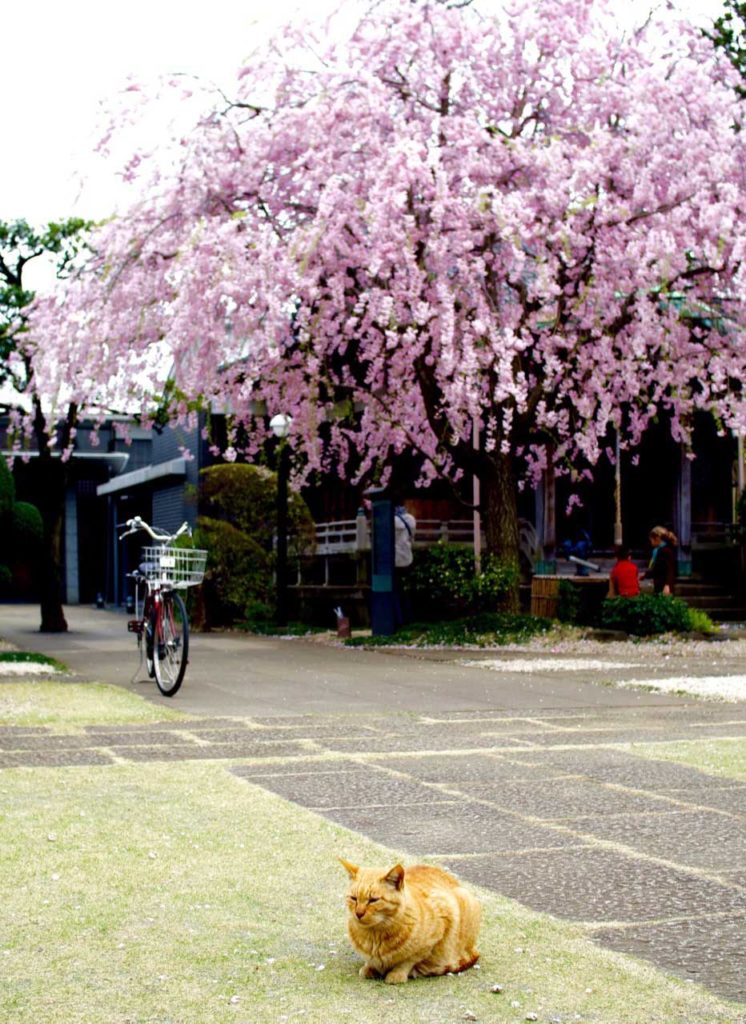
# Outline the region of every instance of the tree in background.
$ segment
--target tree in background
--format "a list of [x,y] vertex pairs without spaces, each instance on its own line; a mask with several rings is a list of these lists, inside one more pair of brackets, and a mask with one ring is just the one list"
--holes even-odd
[[[39,575],[42,631],[57,632],[67,630],[61,598],[62,532],[67,467],[60,455],[68,449],[74,437],[80,400],[87,398],[83,392],[65,402],[62,393],[57,393],[52,416],[48,419],[46,406],[50,399],[38,385],[35,369],[40,344],[28,331],[29,312],[35,297],[25,281],[28,264],[42,257],[52,257],[58,277],[64,278],[84,244],[84,233],[91,225],[77,217],[36,229],[23,220],[0,222],[0,385],[4,390],[4,405],[16,437],[15,450],[20,453],[32,442],[44,483],[39,492],[43,527],[42,553]],[[57,339],[49,338],[44,341],[46,358],[55,359]]]
[[[723,0],[724,13],[716,19],[713,25],[713,31],[706,34],[716,47],[721,48],[725,53],[742,80],[746,80],[746,3],[735,0]],[[746,98],[746,86],[741,80],[736,86],[736,91],[741,98]]]
[[[208,549],[207,570],[201,596],[205,626],[229,625],[237,622],[254,623],[271,621],[276,590],[272,579],[274,542],[277,519],[277,475],[266,468],[238,463],[212,466],[200,472],[200,515],[197,520],[197,542]],[[288,516],[292,551],[297,557],[313,549],[315,541],[315,529],[309,509],[300,495],[290,494]]]
[[[35,505],[16,500],[14,480],[5,459],[0,455],[0,595],[6,596],[14,593],[14,583],[21,584],[20,589],[28,591],[38,584],[38,561],[43,539],[43,524],[41,516]],[[18,576],[24,577],[19,581]]]
[[96,232],[96,254],[60,300],[38,307],[32,328],[40,346],[57,340],[66,358],[40,361],[36,370],[51,395],[62,377],[77,397],[95,377],[102,398],[126,382],[146,409],[172,367],[184,398],[172,411],[188,417],[194,400],[231,408],[233,429],[228,448],[252,455],[267,437],[266,418],[254,415],[257,408],[293,416],[289,443],[302,454],[305,471],[369,478],[404,450],[420,453],[423,478],[478,476],[488,549],[510,563],[518,560],[516,484],[538,481],[549,463],[574,473],[587,472],[619,436],[622,448],[635,447],[650,424],[665,418],[675,439],[687,442],[696,410],[714,410],[723,425],[744,430],[743,250],[744,142],[731,131],[737,102],[710,40],[668,14],[624,35],[602,0],[516,1],[490,17],[472,5],[383,0],[350,32],[295,24],[240,71],[234,100],[213,97],[190,131],[180,132],[168,154],[133,153],[124,171],[137,191],[131,209]]

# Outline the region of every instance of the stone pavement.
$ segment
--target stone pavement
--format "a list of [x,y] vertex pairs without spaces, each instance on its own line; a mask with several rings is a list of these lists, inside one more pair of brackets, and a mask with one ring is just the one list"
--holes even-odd
[[[211,716],[145,726],[91,727],[76,735],[55,734],[47,728],[0,728],[0,766],[78,765],[218,759],[239,776],[415,858],[435,858],[463,878],[513,898],[530,907],[581,924],[597,943],[648,959],[661,968],[700,983],[725,998],[746,1004],[746,785],[675,764],[645,760],[631,753],[629,743],[714,738],[746,743],[746,703],[719,704],[624,692],[564,678],[545,682],[468,669],[479,682],[441,694],[438,679],[449,670],[448,653],[440,652],[433,685],[432,661],[381,652],[354,652],[316,646],[314,671],[329,681],[328,706],[319,713],[291,714],[286,704],[263,715],[246,686],[246,710],[236,718],[234,690],[226,692],[227,713],[217,714],[215,689]],[[296,679],[298,646],[285,642],[286,695],[303,707],[303,673]],[[379,702],[375,714],[359,696],[369,674]],[[243,649],[252,653],[244,672],[262,660],[254,640]],[[403,711],[395,693],[403,690],[419,709]],[[185,681],[185,692],[202,686],[200,672]],[[399,679],[388,692],[380,677],[393,672]],[[276,641],[267,641],[270,662],[278,654]],[[135,684],[146,697],[154,689]],[[182,707],[179,694],[168,706]]]

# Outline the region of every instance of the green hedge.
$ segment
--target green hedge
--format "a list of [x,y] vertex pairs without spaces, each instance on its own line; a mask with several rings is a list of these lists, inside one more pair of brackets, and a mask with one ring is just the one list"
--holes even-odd
[[504,607],[518,581],[519,572],[517,566],[505,563],[490,555],[483,555],[481,573],[475,573],[473,551],[467,547],[440,542],[427,548],[415,550],[412,567],[407,574],[405,587],[409,595],[415,617],[426,620],[449,618],[486,611],[498,611]]
[[201,613],[194,613],[198,625],[208,628],[232,625],[237,622],[270,620],[272,613],[272,574],[270,558],[257,542],[228,523],[206,517],[198,517],[195,535],[195,545],[208,549],[208,560],[201,596]]
[[601,611],[601,623],[605,628],[617,629],[636,636],[648,636],[671,632],[689,632],[693,631],[710,632],[714,629],[712,622],[706,614],[698,610],[690,609],[684,601],[678,598],[664,595],[642,594],[634,598],[611,598],[604,601]]
[[[277,521],[277,475],[266,468],[244,464],[215,465],[200,472],[199,508],[202,515],[214,520],[223,520],[250,537],[266,551],[271,552]],[[310,510],[300,495],[291,491],[288,496],[289,551],[299,547],[303,550],[313,546],[315,539],[315,529]]]

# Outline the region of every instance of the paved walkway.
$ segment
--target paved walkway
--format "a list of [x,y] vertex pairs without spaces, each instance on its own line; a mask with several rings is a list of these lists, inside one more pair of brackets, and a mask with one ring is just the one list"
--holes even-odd
[[[714,738],[746,743],[746,705],[694,702],[597,686],[571,672],[545,679],[459,667],[447,652],[424,660],[383,652],[360,653],[306,643],[216,636],[196,639],[194,657],[183,693],[167,704],[190,711],[211,673],[208,718],[124,728],[91,728],[74,737],[31,728],[0,730],[0,766],[114,764],[121,761],[224,760],[229,771],[413,857],[433,856],[462,876],[538,910],[580,923],[602,945],[638,955],[735,1001],[746,1002],[746,785],[674,764],[644,760],[630,752],[629,743]],[[122,617],[91,613],[108,626],[50,639],[25,633],[17,611],[13,633],[3,610],[2,635],[28,647],[54,647],[67,663],[113,659],[107,627]],[[283,676],[281,706],[261,711],[270,694],[263,689],[275,672]],[[225,686],[214,679],[234,660],[242,666],[243,691],[236,678]],[[218,709],[218,693],[224,692],[225,711]],[[134,686],[149,696],[153,687]]]

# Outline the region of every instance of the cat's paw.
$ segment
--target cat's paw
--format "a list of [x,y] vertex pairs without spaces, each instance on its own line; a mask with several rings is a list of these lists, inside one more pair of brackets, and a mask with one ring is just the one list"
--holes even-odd
[[371,964],[365,964],[360,968],[359,973],[360,977],[366,979],[372,979],[380,977],[379,973]]
[[406,965],[403,967],[398,967],[391,970],[386,974],[385,979],[386,984],[400,984],[404,983],[408,980],[410,967]]

